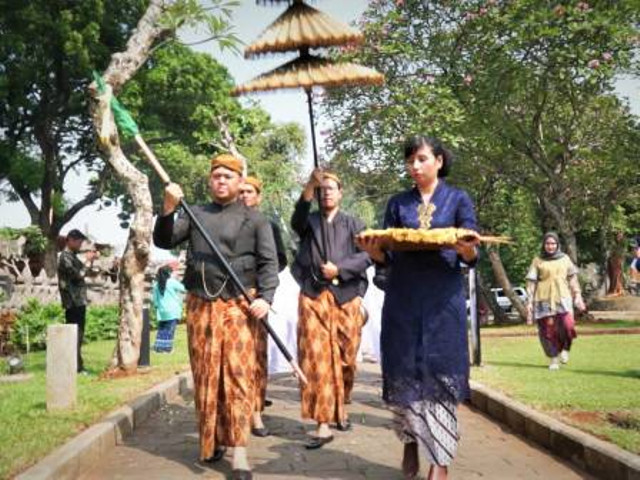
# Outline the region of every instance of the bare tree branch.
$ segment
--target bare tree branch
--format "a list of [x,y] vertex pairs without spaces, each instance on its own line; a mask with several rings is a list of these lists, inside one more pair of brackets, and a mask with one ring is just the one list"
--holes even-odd
[[137,27],[127,43],[125,51],[113,54],[107,70],[103,74],[104,80],[112,86],[114,93],[118,92],[122,87],[146,61],[153,45],[159,39],[171,33],[172,29],[168,27],[160,26],[160,19],[166,8],[164,0],[151,0],[145,13],[139,22]]
[[15,193],[17,194],[27,209],[28,212],[31,219],[31,224],[37,224],[37,220],[39,216],[39,208],[35,203],[29,191],[21,185],[16,184],[10,177],[8,180]]

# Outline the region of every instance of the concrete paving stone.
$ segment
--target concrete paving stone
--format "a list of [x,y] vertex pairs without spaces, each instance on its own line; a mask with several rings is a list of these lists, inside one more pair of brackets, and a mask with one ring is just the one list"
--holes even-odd
[[[358,376],[352,404],[347,407],[355,430],[351,432],[334,432],[335,441],[319,450],[309,451],[304,448],[304,440],[314,427],[313,423],[300,420],[299,394],[296,380],[281,376],[270,381],[268,396],[275,404],[265,410],[264,421],[274,435],[264,438],[251,437],[249,455],[256,480],[337,479],[393,480],[402,478],[400,466],[403,447],[392,431],[392,416],[380,401],[380,380],[378,366],[362,363]],[[198,462],[198,432],[193,402],[190,397],[176,397],[166,406],[155,411],[126,439],[78,477],[82,480],[123,479],[131,480],[172,479],[221,479],[230,474],[231,450],[220,463],[204,466]],[[505,427],[493,422],[476,410],[460,406],[461,439],[458,454],[451,468],[451,479],[545,479],[572,480],[592,477],[514,434]],[[429,466],[423,460],[421,475],[425,478]]]
[[328,471],[324,472],[318,477],[317,472],[313,470],[305,472],[309,478],[320,478],[327,480],[367,480],[367,477],[362,474],[355,472],[345,472],[342,468],[334,471]]

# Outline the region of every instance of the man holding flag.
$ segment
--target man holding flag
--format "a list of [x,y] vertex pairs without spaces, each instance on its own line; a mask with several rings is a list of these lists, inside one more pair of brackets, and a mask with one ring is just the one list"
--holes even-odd
[[154,229],[154,243],[161,248],[172,248],[189,240],[189,253],[184,283],[189,293],[187,299],[187,327],[191,365],[194,379],[196,409],[199,419],[201,460],[211,462],[221,459],[226,447],[233,447],[233,479],[252,479],[246,453],[255,401],[255,343],[253,333],[259,320],[267,315],[278,283],[276,250],[270,224],[262,214],[238,201],[243,169],[243,162],[228,153],[212,158],[209,182],[213,202],[193,208],[193,213],[216,243],[254,299],[250,305],[241,294],[199,233],[193,226],[189,217],[182,216],[175,220],[174,213],[183,195],[178,184],[169,184],[165,190],[163,214],[159,216]]

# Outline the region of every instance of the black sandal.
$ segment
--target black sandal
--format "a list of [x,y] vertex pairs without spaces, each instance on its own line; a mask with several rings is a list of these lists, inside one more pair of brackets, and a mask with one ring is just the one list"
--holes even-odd
[[343,422],[338,422],[336,428],[339,431],[344,432],[351,431],[353,428],[352,424],[349,419],[347,419]]
[[252,435],[259,437],[266,437],[270,435],[270,431],[267,427],[257,428],[253,427],[251,430]]
[[305,443],[305,448],[310,450],[314,449],[318,449],[327,444],[333,441],[334,438],[332,434],[331,436],[325,437],[311,436]]
[[226,447],[215,447],[214,451],[212,456],[208,458],[203,460],[206,463],[214,463],[219,461],[223,458],[226,451]]

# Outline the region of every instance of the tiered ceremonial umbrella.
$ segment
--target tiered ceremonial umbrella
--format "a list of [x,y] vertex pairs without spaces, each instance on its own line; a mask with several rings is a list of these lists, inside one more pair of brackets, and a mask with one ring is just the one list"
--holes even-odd
[[[307,96],[310,120],[314,167],[318,168],[318,161],[312,95],[313,86],[330,87],[353,85],[381,85],[384,80],[383,75],[370,68],[352,63],[337,63],[331,60],[309,54],[311,49],[359,43],[363,40],[362,34],[353,28],[306,4],[301,0],[292,0],[287,10],[270,25],[255,42],[245,49],[245,57],[252,57],[262,54],[296,51],[300,54],[297,58],[234,89],[234,95],[280,89],[303,88]],[[324,257],[327,250],[323,222],[321,222],[322,251]],[[257,0],[257,3],[281,3],[288,0]]]

